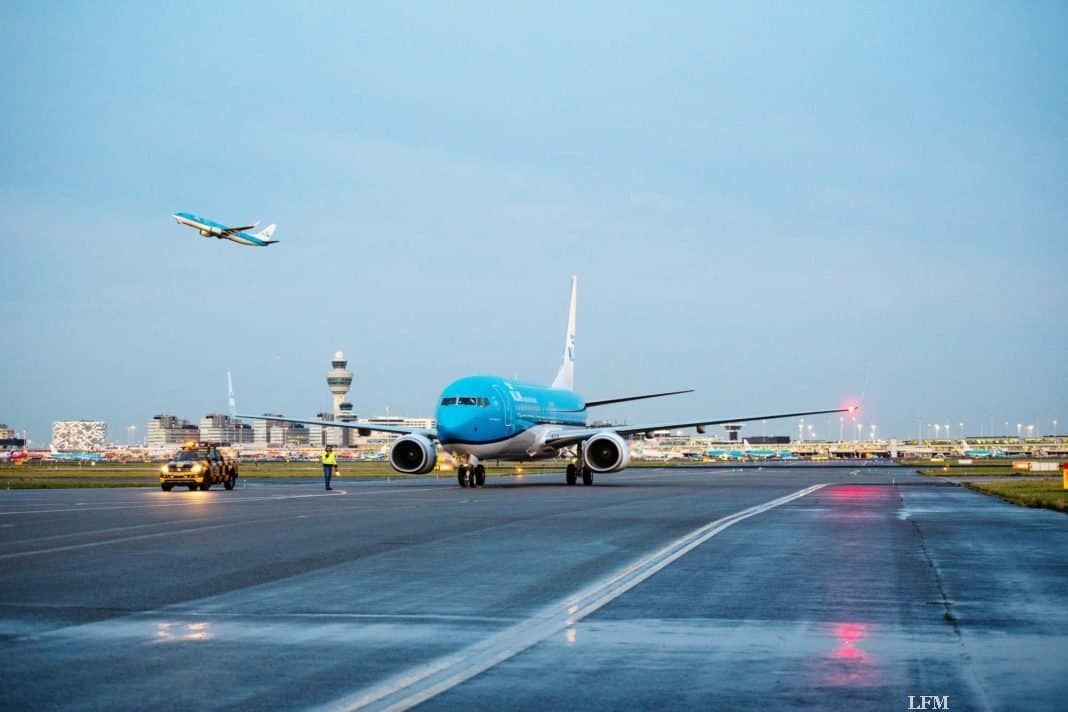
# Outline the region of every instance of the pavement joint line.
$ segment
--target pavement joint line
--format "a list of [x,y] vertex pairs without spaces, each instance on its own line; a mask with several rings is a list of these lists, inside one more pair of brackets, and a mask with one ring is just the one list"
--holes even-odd
[[360,690],[314,709],[329,712],[370,709],[377,710],[407,710],[457,686],[572,626],[710,539],[735,524],[808,495],[826,486],[821,483],[712,521],[601,580],[540,610],[526,620],[458,651],[395,675],[366,689]]

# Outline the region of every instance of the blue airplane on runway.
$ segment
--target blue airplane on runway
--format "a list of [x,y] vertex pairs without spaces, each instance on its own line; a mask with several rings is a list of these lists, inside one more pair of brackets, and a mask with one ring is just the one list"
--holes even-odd
[[219,239],[228,239],[238,244],[252,246],[268,246],[280,241],[271,239],[277,225],[271,224],[258,233],[250,233],[246,231],[256,229],[258,222],[252,225],[233,227],[200,217],[190,213],[179,212],[171,215],[178,223],[196,229],[203,237],[215,237]]
[[589,426],[587,419],[587,408],[689,392],[685,390],[588,401],[573,390],[576,301],[576,280],[573,276],[563,362],[552,385],[544,386],[493,376],[469,376],[455,381],[442,390],[436,411],[437,429],[421,429],[356,422],[290,419],[276,416],[241,415],[237,417],[354,429],[365,435],[373,431],[402,435],[392,445],[387,458],[395,471],[410,474],[427,474],[436,466],[439,446],[458,463],[457,478],[461,487],[483,485],[486,477],[482,460],[499,459],[524,461],[556,457],[562,450],[574,448],[576,462],[566,465],[566,483],[573,486],[580,476],[585,485],[593,484],[593,474],[618,472],[629,466],[630,448],[624,437],[661,430],[695,427],[700,432],[711,425],[854,411],[854,407],[747,417],[617,426]]

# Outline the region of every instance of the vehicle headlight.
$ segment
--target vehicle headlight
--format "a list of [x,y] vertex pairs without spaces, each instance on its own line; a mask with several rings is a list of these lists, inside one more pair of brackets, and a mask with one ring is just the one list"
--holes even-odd
[[163,465],[160,470],[161,474],[168,474],[169,468],[168,470],[168,465]]
[[202,468],[200,464],[198,463],[199,464],[194,464],[192,468],[192,473],[194,474],[198,474],[201,472]]

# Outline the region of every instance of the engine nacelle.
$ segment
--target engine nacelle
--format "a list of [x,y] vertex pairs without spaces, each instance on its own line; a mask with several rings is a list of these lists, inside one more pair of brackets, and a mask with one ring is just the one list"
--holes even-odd
[[210,230],[203,230],[203,229],[199,231],[201,236],[206,237],[210,237],[212,234]]
[[620,471],[629,465],[630,455],[629,446],[621,436],[613,432],[604,432],[589,438],[583,445],[583,461],[592,471],[600,473]]
[[433,470],[437,461],[437,451],[434,443],[424,436],[417,434],[411,434],[398,439],[391,447],[389,457],[390,463],[393,469],[399,472],[407,474],[426,474]]

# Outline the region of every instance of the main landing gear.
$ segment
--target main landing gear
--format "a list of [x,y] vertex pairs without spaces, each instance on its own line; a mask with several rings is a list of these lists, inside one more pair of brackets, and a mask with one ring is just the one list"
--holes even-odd
[[461,487],[480,487],[485,485],[485,479],[486,473],[485,468],[482,464],[468,465],[463,464],[457,467],[457,476],[458,482]]
[[583,485],[588,486],[593,485],[593,475],[592,471],[588,466],[582,465],[580,466],[573,463],[567,465],[566,474],[566,479],[567,485],[572,486],[576,484],[579,474],[581,474]]

